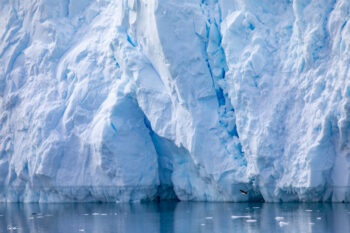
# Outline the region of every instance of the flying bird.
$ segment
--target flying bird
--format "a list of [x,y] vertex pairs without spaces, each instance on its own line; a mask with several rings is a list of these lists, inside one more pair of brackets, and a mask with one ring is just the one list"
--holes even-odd
[[248,191],[240,190],[241,193],[245,195],[249,194],[248,193]]

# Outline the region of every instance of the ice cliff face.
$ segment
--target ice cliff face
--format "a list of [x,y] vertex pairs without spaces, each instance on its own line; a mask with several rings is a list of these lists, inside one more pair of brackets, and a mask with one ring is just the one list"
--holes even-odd
[[[0,201],[35,201],[46,202],[69,201],[131,201],[173,198],[184,200],[233,201],[261,200],[272,201],[350,201],[350,22],[350,3],[346,0],[271,1],[239,0],[194,0],[190,1],[124,0],[115,1],[89,0],[54,1],[50,0],[20,1],[0,1]],[[241,195],[240,189],[249,191],[248,195]]]

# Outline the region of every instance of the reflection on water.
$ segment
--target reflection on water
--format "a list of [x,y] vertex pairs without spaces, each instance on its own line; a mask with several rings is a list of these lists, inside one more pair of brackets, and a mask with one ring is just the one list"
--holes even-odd
[[163,202],[162,203],[102,204],[0,204],[0,232],[94,232],[98,233],[105,232],[126,232],[130,233],[139,232],[215,232],[219,233],[230,232],[294,232],[298,233],[317,232],[338,233],[350,232],[350,204],[329,204],[309,203],[299,204],[295,203],[281,204],[251,203],[217,203],[171,202]]

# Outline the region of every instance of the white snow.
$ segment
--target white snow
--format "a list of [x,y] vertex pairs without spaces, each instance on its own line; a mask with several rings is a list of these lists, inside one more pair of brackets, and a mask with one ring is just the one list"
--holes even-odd
[[[214,201],[243,201],[254,200],[277,201],[350,201],[350,79],[349,75],[350,59],[350,2],[345,0],[272,1],[189,0],[185,1],[129,0],[112,1],[98,0],[51,0],[13,1],[0,1],[0,201],[27,202],[98,201],[114,201],[118,202],[176,198],[183,200]],[[239,189],[248,191],[248,195],[242,195]]]

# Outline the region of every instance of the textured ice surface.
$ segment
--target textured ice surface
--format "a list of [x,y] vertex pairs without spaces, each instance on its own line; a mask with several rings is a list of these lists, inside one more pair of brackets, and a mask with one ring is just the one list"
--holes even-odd
[[[187,1],[127,0],[114,1],[92,0],[47,0],[19,1],[0,1],[0,201],[36,201],[45,202],[68,201],[134,201],[161,198],[177,198],[183,200],[230,201],[260,200],[271,201],[350,201],[350,79],[349,75],[350,53],[350,4],[348,0],[268,1],[196,0]],[[248,195],[242,195],[240,189],[248,191]]]

